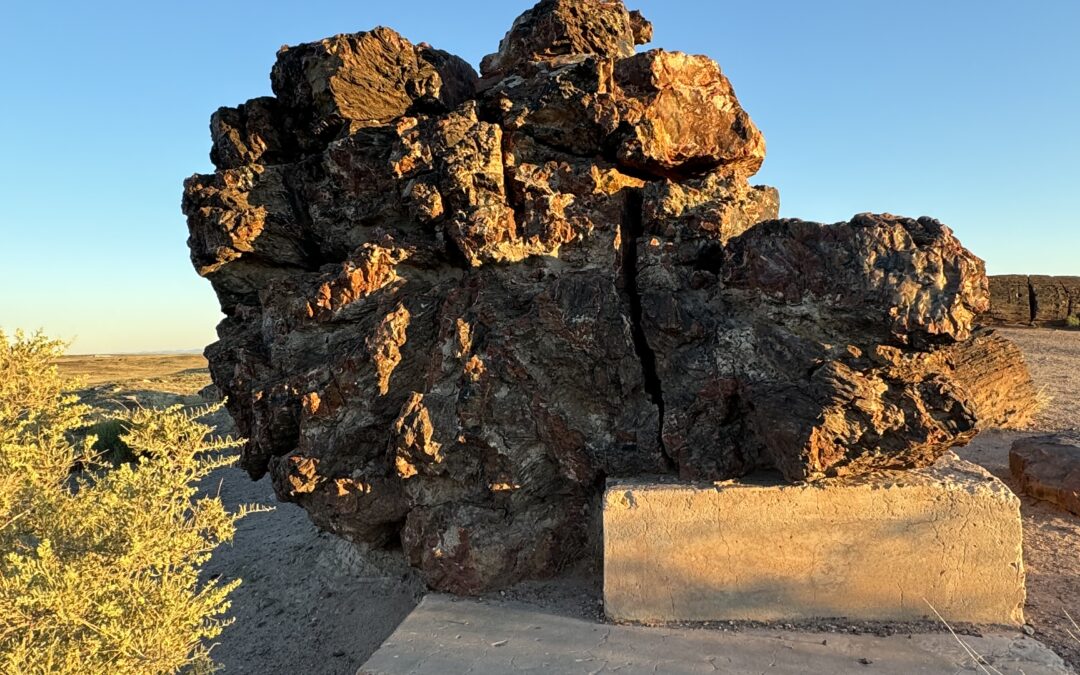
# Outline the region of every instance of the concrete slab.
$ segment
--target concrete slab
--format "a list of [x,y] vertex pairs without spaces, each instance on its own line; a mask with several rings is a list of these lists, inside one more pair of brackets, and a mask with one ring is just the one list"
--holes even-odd
[[607,625],[556,615],[522,603],[466,600],[429,594],[359,671],[360,675],[427,675],[527,673],[616,673],[620,675],[712,673],[767,673],[778,675],[819,673],[895,675],[981,673],[1040,675],[1065,675],[1071,672],[1055,654],[1033,639],[1008,631],[961,639],[987,662],[981,667],[950,634],[897,635],[884,637],[759,630],[735,633],[716,630]]
[[917,471],[883,472],[872,477],[837,479],[801,485],[734,480],[705,486],[666,482],[609,482],[604,503],[604,596],[607,615],[615,620],[649,622],[736,620],[772,621],[840,617],[856,620],[933,620],[933,606],[949,621],[1014,625],[1022,623],[1025,594],[1019,500],[998,478],[950,453],[934,466]]

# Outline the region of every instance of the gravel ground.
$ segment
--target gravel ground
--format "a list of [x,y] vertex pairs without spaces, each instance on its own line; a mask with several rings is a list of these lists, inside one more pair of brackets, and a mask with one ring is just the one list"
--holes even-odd
[[[1080,518],[1051,504],[1021,495],[1025,562],[1028,595],[1025,611],[1027,621],[1035,630],[1034,635],[1057,652],[1075,669],[1080,670],[1080,642],[1069,635],[1069,630],[1080,637],[1065,613],[1080,621]],[[984,431],[968,447],[958,449],[959,455],[988,469],[1017,492],[1018,488],[1009,471],[1008,455],[1012,442],[1023,436],[1054,432],[1080,433],[1080,331],[1008,328],[999,330],[1022,348],[1034,380],[1047,400],[1047,405],[1035,421],[1031,430],[1023,432]]]

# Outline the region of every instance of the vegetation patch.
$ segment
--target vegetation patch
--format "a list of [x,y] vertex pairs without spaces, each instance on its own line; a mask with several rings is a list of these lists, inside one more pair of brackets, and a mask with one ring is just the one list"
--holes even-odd
[[[0,336],[0,673],[206,673],[215,670],[208,646],[227,622],[228,596],[240,581],[200,580],[200,571],[217,545],[232,540],[237,520],[253,509],[227,510],[219,498],[200,496],[195,485],[212,471],[234,461],[225,451],[238,445],[232,439],[210,439],[211,428],[198,419],[215,408],[190,411],[177,406],[163,410],[138,409],[94,427],[102,435],[76,433],[88,426],[91,409],[69,393],[75,384],[59,377],[55,363],[65,345],[41,336]],[[104,460],[120,446],[129,449],[134,459],[114,466]]]

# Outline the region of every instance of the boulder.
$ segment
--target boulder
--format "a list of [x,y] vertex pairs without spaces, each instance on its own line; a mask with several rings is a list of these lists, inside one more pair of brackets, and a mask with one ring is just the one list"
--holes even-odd
[[1010,471],[1024,493],[1049,502],[1080,516],[1080,437],[1065,435],[1050,435],[1021,438],[1013,443],[1009,456]]
[[652,25],[638,12],[628,12],[621,0],[544,0],[520,16],[501,42],[498,51],[484,58],[481,64],[481,72],[485,78],[519,72],[537,62],[552,61],[583,55],[594,55],[611,58],[621,58],[634,55],[636,45],[645,44],[652,40]]
[[[962,444],[975,435],[977,419],[970,400],[934,352],[970,339],[972,318],[987,304],[981,261],[961,248],[949,230],[937,221],[862,214],[850,222],[826,225],[796,220],[772,220],[758,224],[721,246],[703,246],[697,259],[688,261],[673,237],[651,236],[640,249],[638,276],[644,333],[655,356],[657,376],[663,384],[663,440],[684,478],[714,480],[739,475],[765,463],[778,467],[790,481],[930,464],[948,446]],[[934,279],[952,280],[942,288]]]
[[[556,571],[598,551],[591,534],[605,478],[663,473],[718,481],[774,465],[790,480],[920,467],[973,435],[981,418],[1005,419],[1024,411],[1024,365],[1007,342],[978,333],[973,317],[986,309],[986,278],[980,262],[938,221],[865,214],[835,226],[780,219],[778,191],[748,183],[764,157],[764,141],[717,65],[706,57],[633,49],[652,35],[649,23],[614,0],[545,0],[519,18],[484,68],[482,82],[462,60],[380,28],[281,50],[271,76],[275,94],[216,112],[211,121],[215,173],[188,178],[183,199],[193,265],[212,284],[225,316],[207,353],[214,381],[246,441],[241,463],[254,478],[269,474],[278,497],[304,507],[317,526],[364,545],[399,547],[434,588],[471,594]],[[1009,402],[997,389],[1006,385],[1019,400]]]

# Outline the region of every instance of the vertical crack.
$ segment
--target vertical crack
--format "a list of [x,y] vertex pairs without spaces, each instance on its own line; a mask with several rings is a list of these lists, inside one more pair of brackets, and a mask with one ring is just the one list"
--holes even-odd
[[646,393],[658,410],[657,445],[669,470],[678,468],[672,457],[668,454],[663,437],[663,427],[665,410],[662,385],[657,370],[655,353],[649,344],[643,328],[642,305],[637,276],[638,244],[644,230],[642,214],[643,200],[642,190],[627,188],[620,228],[621,250],[621,280],[627,303],[630,320],[631,335],[635,351],[642,368],[643,382]]
[[1029,275],[1027,278],[1028,293],[1029,309],[1029,322],[1033,324],[1035,323],[1038,310],[1038,306],[1037,299],[1033,284]]

